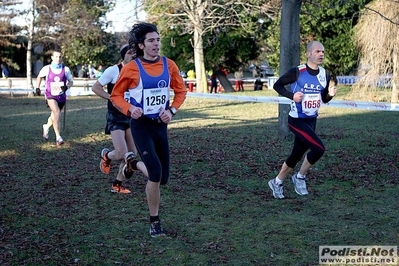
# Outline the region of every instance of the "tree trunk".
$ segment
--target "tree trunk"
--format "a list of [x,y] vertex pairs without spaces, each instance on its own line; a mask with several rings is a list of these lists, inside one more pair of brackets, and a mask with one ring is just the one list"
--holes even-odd
[[[282,0],[282,12],[280,30],[280,77],[291,68],[299,65],[300,59],[300,22],[299,17],[302,0]],[[278,133],[280,139],[287,138],[290,134],[288,126],[288,114],[290,110],[290,106],[286,104],[279,104],[279,121],[278,126],[279,128]]]
[[[33,45],[34,25],[34,13],[35,7],[34,0],[31,0],[29,13],[28,18],[29,16],[29,20],[28,41],[27,47],[26,66],[26,71],[27,81],[26,79],[27,88],[32,90],[33,92],[32,75],[32,49]],[[33,93],[31,92],[28,94],[30,95]]]
[[392,83],[391,81],[392,86],[391,99],[391,103],[398,103],[399,101],[398,81],[399,68],[398,63],[398,54],[397,52],[393,52],[392,56],[393,62],[393,68]]
[[194,59],[195,63],[196,83],[196,92],[201,93],[206,93],[208,88],[208,85],[206,77],[204,62],[203,45],[203,41],[202,37],[197,28],[198,27],[195,27],[194,34]]

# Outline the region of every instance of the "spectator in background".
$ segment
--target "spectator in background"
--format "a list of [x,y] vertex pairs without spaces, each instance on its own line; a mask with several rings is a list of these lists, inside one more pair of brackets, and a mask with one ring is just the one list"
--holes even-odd
[[196,75],[194,71],[194,69],[193,71],[192,69],[188,71],[187,75],[189,90],[189,92],[193,92],[195,81]]
[[[183,79],[186,79],[187,77],[186,73],[183,71],[179,70],[179,74],[181,75]],[[189,87],[188,86],[187,80],[184,80],[185,86],[185,87]]]
[[2,77],[3,79],[7,79],[7,86],[10,90],[11,86],[12,86],[11,81],[12,80],[8,79],[9,75],[9,72],[5,64],[3,63],[1,63]]
[[254,66],[252,69],[252,77],[255,78],[258,76],[257,66]]
[[211,70],[209,72],[211,84],[210,89],[210,93],[212,93],[214,89],[214,93],[217,93],[217,89],[218,85],[217,77],[215,73],[215,71]]
[[73,78],[72,73],[68,67],[62,64],[62,52],[58,49],[54,49],[51,58],[52,59],[51,64],[44,66],[40,71],[37,77],[36,86],[36,91],[40,91],[40,84],[43,79],[45,79],[46,85],[45,97],[47,106],[51,109],[51,113],[46,124],[43,124],[43,138],[48,141],[49,135],[49,128],[53,126],[56,137],[56,143],[58,146],[64,144],[64,141],[60,135],[60,121],[61,111],[66,102],[66,92],[67,88],[73,85]]
[[98,79],[102,76],[104,69],[103,71],[103,66],[101,65],[100,64],[96,72],[96,78]]
[[208,70],[207,69],[205,73],[206,75],[206,79],[209,80],[210,80],[210,74]]
[[1,63],[2,77],[4,79],[8,78],[9,76],[9,72],[5,64],[3,63]]
[[238,91],[244,91],[243,84],[243,70],[241,66],[239,69],[239,70],[234,73],[236,81],[236,83],[235,90]]
[[87,74],[86,67],[85,65],[82,65],[81,68],[78,73],[78,77],[81,78],[87,78]]
[[88,70],[87,74],[89,78],[96,78],[96,70],[90,63],[88,66]]

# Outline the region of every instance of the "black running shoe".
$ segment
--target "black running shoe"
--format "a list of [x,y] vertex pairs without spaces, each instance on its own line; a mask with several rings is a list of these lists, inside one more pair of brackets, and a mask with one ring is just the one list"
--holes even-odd
[[161,225],[160,221],[158,221],[150,224],[150,233],[151,237],[162,237],[166,236],[166,235],[161,226]]

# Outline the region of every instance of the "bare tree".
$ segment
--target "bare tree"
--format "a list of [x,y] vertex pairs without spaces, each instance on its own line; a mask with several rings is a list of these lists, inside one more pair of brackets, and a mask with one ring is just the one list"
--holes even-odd
[[35,13],[35,2],[34,0],[30,0],[30,7],[28,13],[28,15],[26,19],[28,27],[27,37],[28,41],[27,47],[26,66],[26,72],[27,78],[26,80],[28,89],[33,89],[32,76],[32,68],[31,70],[32,63],[32,59],[33,39],[34,33]]
[[[32,90],[31,73],[31,55],[32,41],[30,29],[33,28],[33,25],[28,27],[28,31],[26,27],[22,26],[10,25],[13,18],[20,17],[18,18],[24,17],[28,18],[28,21],[31,17],[31,13],[26,11],[27,10],[22,10],[23,1],[0,1],[2,18],[6,20],[2,21],[9,23],[9,28],[0,30],[0,36],[2,40],[0,43],[4,46],[16,46],[24,44],[24,39],[21,41],[20,37],[26,37],[28,41],[27,52],[27,74],[26,87]],[[11,64],[15,69],[19,69],[19,67],[15,62],[11,62],[11,59],[7,59],[9,64]],[[27,37],[26,32],[28,32],[28,36]],[[30,2],[29,6],[32,4]],[[20,41],[17,40],[20,39]]]
[[392,89],[390,102],[397,103],[399,98],[398,84],[399,64],[399,2],[390,0],[377,0],[368,4],[361,15],[359,22],[355,27],[355,40],[360,49],[361,59],[361,64],[358,75],[362,77],[356,86],[353,86],[354,94],[359,93],[371,95],[371,100],[380,100],[375,98],[379,95],[378,86],[385,85],[380,83],[382,77],[389,75],[390,79],[390,85]]
[[207,81],[205,72],[203,48],[203,37],[207,32],[222,31],[229,27],[241,27],[249,32],[253,31],[253,22],[248,18],[256,14],[262,14],[266,17],[272,17],[276,15],[275,8],[278,4],[276,0],[260,1],[255,0],[251,1],[230,0],[224,1],[196,0],[182,0],[178,1],[164,0],[144,0],[142,1],[149,16],[149,21],[163,21],[162,25],[177,28],[179,29],[181,34],[192,34],[192,44],[194,51],[194,56],[197,90],[203,92],[207,92]]

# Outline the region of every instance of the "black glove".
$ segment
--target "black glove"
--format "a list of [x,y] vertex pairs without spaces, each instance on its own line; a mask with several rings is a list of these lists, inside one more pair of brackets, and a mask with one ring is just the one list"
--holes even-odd
[[40,96],[41,95],[41,91],[40,88],[36,88],[36,96]]
[[61,90],[65,93],[68,89],[68,87],[66,86],[61,86]]

